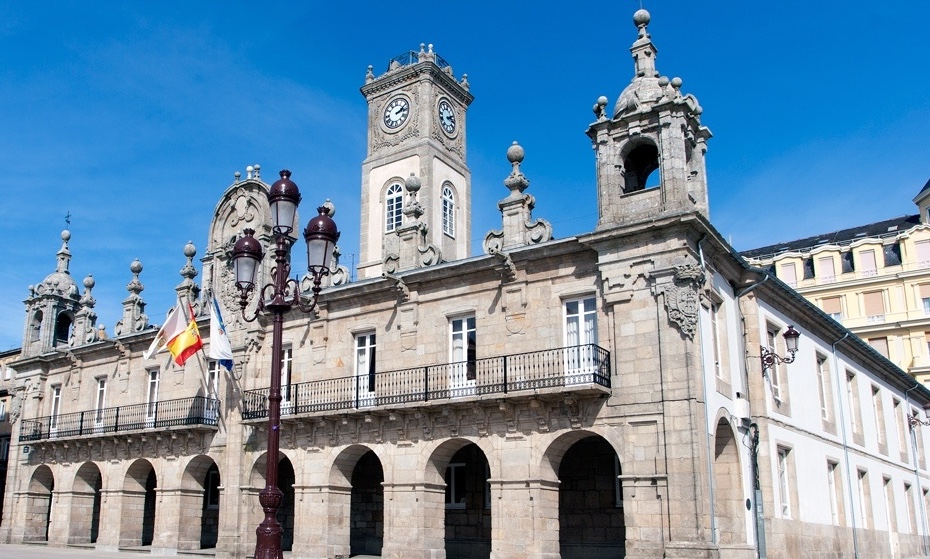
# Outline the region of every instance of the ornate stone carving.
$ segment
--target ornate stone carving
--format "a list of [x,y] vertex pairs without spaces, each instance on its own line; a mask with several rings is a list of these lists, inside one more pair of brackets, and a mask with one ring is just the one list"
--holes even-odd
[[669,319],[672,323],[676,324],[680,331],[690,339],[693,339],[697,326],[700,303],[699,298],[699,290],[705,280],[704,272],[698,265],[690,264],[676,267],[674,277],[674,284],[668,287],[665,294],[665,303]]

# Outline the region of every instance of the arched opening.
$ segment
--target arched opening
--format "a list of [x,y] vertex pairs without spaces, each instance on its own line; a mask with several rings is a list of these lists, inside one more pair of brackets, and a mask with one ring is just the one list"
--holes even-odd
[[52,493],[55,487],[54,478],[51,470],[48,466],[42,465],[37,468],[30,481],[27,502],[24,536],[24,541],[48,541],[49,530],[52,506]]
[[558,467],[559,489],[559,546],[562,559],[615,559],[625,557],[625,527],[619,459],[612,446],[600,436],[592,435],[574,442],[563,455]]
[[725,419],[721,418],[716,428],[714,457],[715,511],[720,545],[745,545],[747,541],[745,500],[737,444],[731,427]]
[[154,540],[156,512],[156,498],[157,478],[154,468],[150,462],[144,459],[138,459],[128,468],[123,485],[122,502],[120,513],[120,531],[119,546],[124,547],[150,546]]
[[101,473],[97,465],[91,462],[86,462],[77,471],[73,486],[69,528],[69,543],[96,543],[98,538],[100,521],[102,478]]
[[350,555],[380,555],[383,544],[384,518],[383,470],[380,460],[373,451],[368,451],[359,458],[353,469],[351,477],[350,516]]
[[30,330],[29,337],[30,341],[38,341],[40,338],[41,326],[43,318],[43,314],[41,310],[36,310],[33,315],[30,324]]
[[57,317],[55,329],[55,345],[67,345],[71,336],[72,322],[72,318],[67,312],[62,312]]
[[215,548],[218,537],[219,509],[220,499],[219,491],[220,479],[218,467],[210,456],[200,455],[192,458],[185,468],[181,481],[180,508],[184,512],[179,519],[178,532],[178,549],[186,550]]
[[484,453],[475,443],[469,443],[458,450],[448,461],[445,468],[445,546],[447,559],[476,559],[491,557],[491,505],[489,479],[489,463]]
[[660,186],[661,178],[658,173],[653,174],[659,167],[659,153],[656,145],[650,142],[644,141],[634,146],[623,158],[624,180],[623,192],[626,194],[645,189]]
[[289,551],[293,549],[295,518],[295,492],[294,488],[295,480],[295,472],[292,463],[287,457],[283,457],[279,462],[278,469],[278,486],[283,494],[283,500],[277,512],[277,520],[283,529],[282,540],[282,551]]

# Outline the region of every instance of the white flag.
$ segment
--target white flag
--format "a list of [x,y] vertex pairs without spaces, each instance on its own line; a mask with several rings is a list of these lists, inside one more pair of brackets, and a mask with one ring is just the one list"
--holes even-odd
[[220,309],[215,297],[211,297],[212,301],[211,308],[211,319],[210,342],[209,357],[216,360],[229,371],[232,371],[233,365],[233,356],[230,343]]

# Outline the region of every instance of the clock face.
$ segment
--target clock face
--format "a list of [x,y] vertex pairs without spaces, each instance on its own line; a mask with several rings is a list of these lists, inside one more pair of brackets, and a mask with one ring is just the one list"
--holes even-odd
[[383,118],[384,125],[390,129],[397,129],[407,120],[410,110],[410,105],[408,100],[403,97],[396,97],[389,102],[384,109]]
[[438,116],[440,125],[445,132],[450,135],[454,133],[456,129],[456,117],[454,109],[448,101],[442,100],[438,106]]

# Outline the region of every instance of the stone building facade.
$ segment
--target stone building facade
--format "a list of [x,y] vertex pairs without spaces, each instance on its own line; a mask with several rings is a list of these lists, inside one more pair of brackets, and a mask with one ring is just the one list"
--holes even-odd
[[[535,217],[520,145],[509,146],[501,229],[487,233],[480,257],[456,253],[444,238],[468,230],[470,206],[463,137],[469,87],[429,48],[393,59],[384,75],[370,71],[362,91],[369,102],[369,149],[362,189],[364,274],[354,283],[338,263],[313,315],[287,314],[281,355],[270,354],[270,318],[247,323],[240,317],[230,264],[232,246],[248,227],[267,243],[271,235],[266,183],[256,165],[226,189],[216,207],[197,284],[196,247],[187,245],[178,296],[195,308],[202,333],[210,329],[209,296],[220,302],[236,362],[231,372],[198,354],[180,368],[162,354],[147,360],[142,355],[156,334],[144,312],[141,262],[132,262],[122,320],[111,338],[95,325],[92,277],[79,289],[70,275],[69,234],[64,234],[55,272],[28,292],[23,352],[12,363],[17,414],[0,541],[138,549],[162,555],[212,548],[218,557],[243,558],[251,554],[261,513],[256,494],[264,486],[269,374],[272,360],[282,360],[282,411],[279,485],[285,496],[279,517],[292,558],[341,558],[361,553],[403,559],[481,558],[501,559],[715,557],[903,557],[927,553],[929,491],[924,423],[930,392],[770,274],[743,261],[710,224],[704,160],[710,133],[701,123],[701,105],[681,90],[681,80],[658,75],[646,11],[635,13],[634,76],[611,112],[606,97],[597,99],[588,133],[596,155],[599,221],[589,234],[555,240],[549,222]],[[788,356],[782,334],[792,326],[802,334],[793,362],[763,366],[762,347]],[[261,268],[267,280],[271,255]]]

